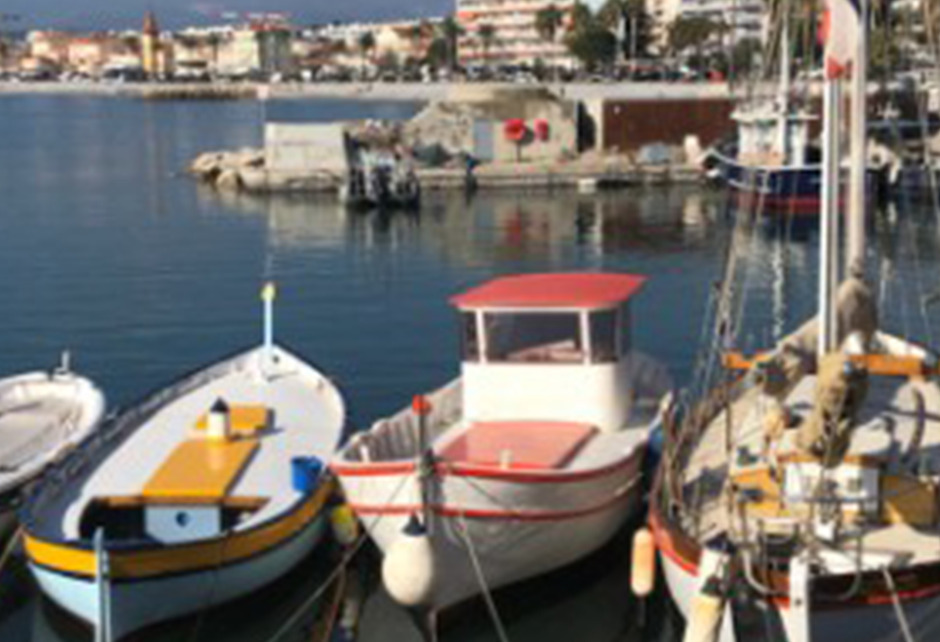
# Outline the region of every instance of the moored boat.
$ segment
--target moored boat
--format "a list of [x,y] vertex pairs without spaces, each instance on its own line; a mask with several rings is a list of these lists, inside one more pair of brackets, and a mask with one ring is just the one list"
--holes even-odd
[[[739,639],[753,614],[765,639],[792,641],[850,639],[861,642],[937,639],[940,634],[940,501],[940,360],[934,350],[883,331],[872,287],[866,282],[865,193],[866,17],[849,0],[827,0],[831,28],[826,48],[819,298],[818,314],[768,352],[751,357],[728,351],[722,356],[726,372],[696,401],[680,426],[669,426],[664,459],[651,500],[650,522],[672,597],[688,621],[687,640]],[[841,262],[839,195],[841,84],[851,68],[851,153],[845,264]]]
[[672,384],[664,367],[632,346],[631,303],[645,278],[621,274],[530,274],[500,278],[451,299],[459,313],[463,347],[461,377],[366,431],[356,434],[334,459],[331,466],[339,478],[347,499],[384,555],[383,576],[386,587],[398,602],[432,615],[475,596],[570,564],[601,548],[640,506],[642,468],[648,437]]
[[118,416],[98,438],[72,456],[41,483],[22,509],[28,563],[43,593],[62,608],[102,631],[105,639],[114,639],[151,624],[199,611],[252,592],[284,574],[312,551],[326,528],[325,504],[334,486],[321,469],[340,442],[345,420],[345,405],[338,390],[323,373],[273,341],[270,329],[270,305],[274,290],[265,291],[268,311],[264,344],[186,376]]
[[61,365],[50,372],[34,372],[13,376],[0,381],[0,533],[8,533],[16,524],[15,508],[24,490],[50,466],[91,436],[103,421],[105,410],[105,397],[98,387],[88,379],[71,371],[67,353]]

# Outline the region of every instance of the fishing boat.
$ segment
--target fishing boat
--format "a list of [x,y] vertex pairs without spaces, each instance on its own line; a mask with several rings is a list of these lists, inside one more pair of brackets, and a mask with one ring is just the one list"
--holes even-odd
[[92,435],[102,422],[105,411],[105,397],[99,388],[90,380],[71,371],[69,355],[65,353],[60,365],[53,370],[27,373],[0,380],[0,533],[8,533],[16,523],[16,507],[24,490],[41,475],[44,470]]
[[273,341],[273,286],[265,287],[265,338],[263,344],[188,375],[119,415],[101,435],[47,476],[24,505],[25,547],[31,571],[43,593],[62,608],[93,626],[103,640],[112,640],[149,625],[199,611],[245,595],[280,577],[311,552],[322,536],[328,521],[324,508],[334,486],[323,465],[338,447],[345,421],[345,407],[340,392],[323,373]]
[[434,393],[417,396],[411,406],[355,435],[331,462],[349,504],[384,555],[383,580],[392,598],[426,616],[431,625],[439,612],[481,594],[487,599],[492,590],[566,566],[601,548],[640,506],[640,476],[648,439],[672,382],[663,366],[633,347],[630,305],[645,281],[641,276],[608,273],[507,275],[451,298],[459,313],[462,342],[461,376]]
[[[818,216],[821,200],[822,167],[820,146],[811,141],[811,127],[818,119],[805,102],[795,100],[791,92],[791,60],[788,11],[784,11],[781,20],[779,59],[780,64],[778,89],[775,96],[750,95],[740,102],[731,116],[736,125],[736,139],[715,146],[704,155],[703,164],[707,176],[728,187],[739,204],[766,214],[807,215]],[[889,159],[880,159],[878,164],[865,162],[869,167],[866,173],[867,189],[872,198],[882,195]]]
[[[856,5],[846,0],[828,0],[830,32],[826,45],[827,70],[824,93],[823,202],[821,221],[819,303],[817,315],[769,351],[749,356],[723,349],[725,372],[679,422],[669,422],[663,463],[651,499],[650,524],[671,596],[687,620],[686,640],[772,639],[799,642],[814,640],[931,640],[940,637],[940,493],[940,369],[935,351],[882,330],[874,295],[865,275],[865,24]],[[838,178],[842,153],[839,130],[842,85],[851,68],[851,150],[846,262],[841,266]]]

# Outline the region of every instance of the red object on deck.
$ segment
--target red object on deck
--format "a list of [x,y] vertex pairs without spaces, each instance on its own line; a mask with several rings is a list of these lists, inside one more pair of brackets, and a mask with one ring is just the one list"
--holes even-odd
[[512,470],[557,470],[565,467],[597,432],[596,428],[587,424],[564,422],[524,421],[476,422],[451,442],[445,445],[437,455],[448,462],[482,466],[503,467]]
[[537,119],[534,123],[534,128],[536,139],[543,142],[548,141],[550,133],[550,127],[548,121],[544,119]]
[[505,121],[504,126],[504,135],[506,139],[517,144],[524,139],[527,132],[527,127],[524,120],[520,119],[510,119]]
[[629,299],[642,287],[646,278],[638,275],[607,273],[547,273],[511,276],[499,278],[451,298],[451,303],[460,308],[540,307],[545,308],[602,308],[613,307]]
[[431,413],[432,407],[430,403],[424,395],[417,395],[413,397],[412,405],[412,409],[414,413],[420,416],[425,416]]

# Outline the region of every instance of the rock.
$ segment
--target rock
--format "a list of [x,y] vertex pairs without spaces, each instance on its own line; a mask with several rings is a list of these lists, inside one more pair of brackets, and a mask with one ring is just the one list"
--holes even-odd
[[190,165],[189,172],[204,180],[209,181],[215,180],[221,170],[224,154],[217,152],[210,152],[199,155]]
[[238,191],[242,188],[243,184],[241,176],[238,170],[229,168],[221,171],[215,181],[215,185],[217,189],[224,190]]

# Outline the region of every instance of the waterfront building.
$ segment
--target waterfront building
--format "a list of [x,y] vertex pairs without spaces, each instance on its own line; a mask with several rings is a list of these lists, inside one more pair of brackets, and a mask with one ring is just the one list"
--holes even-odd
[[27,34],[28,56],[36,67],[43,67],[61,69],[67,65],[69,57],[69,46],[72,36],[64,32],[43,30],[45,31],[32,31]]
[[293,36],[291,29],[284,24],[269,22],[259,22],[234,28],[226,39],[219,46],[217,63],[218,73],[224,76],[240,76],[260,73],[265,74],[288,73],[293,70],[292,44]]
[[426,56],[428,48],[436,35],[436,27],[442,22],[442,18],[428,18],[421,20],[405,20],[389,22],[362,22],[330,24],[317,29],[315,35],[319,39],[336,43],[342,43],[342,47],[353,57],[359,56],[359,41],[367,32],[374,37],[376,46],[370,56],[376,59],[392,56],[403,62],[409,59],[421,60]]
[[699,17],[705,18],[725,27],[724,35],[715,35],[711,43],[713,48],[748,39],[752,39],[764,42],[766,35],[769,15],[764,0],[650,0],[660,3],[664,22],[659,24],[655,30],[664,45],[668,43],[668,28],[675,19]]
[[[551,66],[576,67],[576,61],[570,54],[564,42],[565,25],[561,28],[553,41],[549,42],[542,38],[536,27],[536,16],[538,12],[553,5],[562,12],[569,14],[577,4],[578,0],[457,0],[457,19],[464,32],[459,41],[458,54],[462,66],[487,65],[508,65],[533,64],[538,60]],[[481,36],[481,29],[485,24],[493,28],[493,37],[489,42]],[[595,11],[603,5],[603,0],[593,0],[580,3]]]

